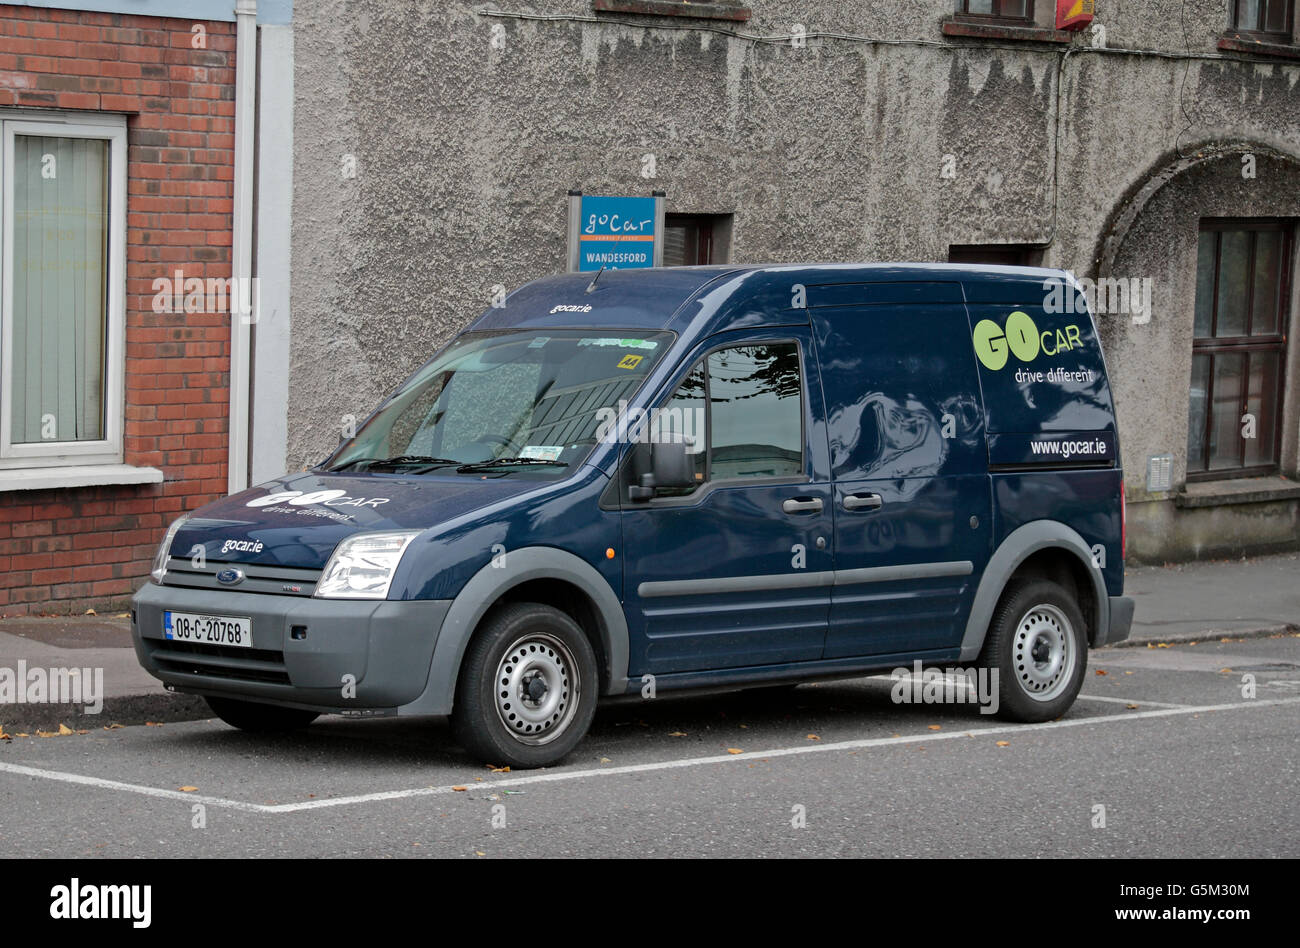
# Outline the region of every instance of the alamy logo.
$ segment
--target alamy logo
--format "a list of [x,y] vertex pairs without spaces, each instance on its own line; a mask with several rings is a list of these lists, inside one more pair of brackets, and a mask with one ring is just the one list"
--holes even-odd
[[973,668],[924,668],[918,659],[911,669],[900,667],[893,670],[890,677],[894,683],[890,693],[894,704],[978,704],[980,714],[995,714],[1000,706],[998,669],[985,667]]
[[151,923],[151,885],[82,885],[75,876],[68,885],[56,885],[50,891],[51,898],[50,915],[52,919],[129,919],[136,929],[148,928]]
[[19,660],[14,668],[0,667],[0,705],[13,704],[84,704],[84,713],[97,714],[102,711],[104,691],[104,668],[28,668],[26,660]]
[[636,407],[629,407],[626,400],[620,400],[617,407],[602,407],[595,412],[599,424],[596,434],[597,440],[606,443],[650,443],[657,444],[678,443],[687,444],[687,454],[697,454],[704,450],[705,421],[703,408],[676,406],[646,410]]
[[1153,308],[1154,280],[1150,278],[1132,279],[1105,277],[1095,280],[1086,277],[1075,279],[1071,285],[1058,279],[1048,279],[1043,282],[1044,298],[1043,311],[1052,314],[1081,314],[1089,311],[1098,315],[1130,315],[1134,324],[1142,325],[1150,322]]

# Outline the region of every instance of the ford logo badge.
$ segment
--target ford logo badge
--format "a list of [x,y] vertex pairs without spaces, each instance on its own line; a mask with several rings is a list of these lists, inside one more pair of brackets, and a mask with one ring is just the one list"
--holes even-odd
[[218,582],[224,585],[234,585],[243,581],[245,575],[243,571],[235,568],[228,568],[220,571],[215,575]]

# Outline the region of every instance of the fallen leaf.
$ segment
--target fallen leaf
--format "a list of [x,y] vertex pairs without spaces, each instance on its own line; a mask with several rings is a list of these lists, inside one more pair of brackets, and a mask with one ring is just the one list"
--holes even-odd
[[455,792],[464,792],[468,790],[468,786],[454,786],[450,789]]
[[997,741],[996,746],[1002,747],[1009,746],[1010,741]]
[[197,791],[199,787],[187,785],[178,788],[180,792],[184,792],[188,793]]
[[1232,669],[1230,668],[1221,668],[1219,671],[1224,674],[1232,673]]
[[3,729],[3,725],[0,725],[0,740],[9,741],[12,739],[12,735],[5,733]]
[[729,754],[736,755],[744,753],[743,749],[733,748],[727,748],[727,751]]
[[683,737],[688,736],[686,732],[674,731],[667,736],[674,737]]
[[941,725],[928,725],[928,729],[932,731],[936,731],[941,730]]
[[1126,708],[1132,710],[1140,709],[1138,704],[1130,703],[1126,704]]
[[125,726],[117,723],[115,723],[102,727],[106,730],[117,729],[121,729]]
[[747,725],[743,724],[740,724],[739,727],[743,729],[747,729]]
[[612,762],[610,758],[606,757],[601,757],[599,762],[602,763],[608,763]]
[[1127,670],[1123,673],[1126,675],[1132,675],[1133,673],[1131,670]]
[[96,611],[92,608],[88,608],[84,614],[85,615],[97,615]]
[[1172,647],[1169,643],[1165,643],[1156,643],[1156,648],[1170,648]]
[[77,729],[76,733],[80,735],[83,735],[89,733],[88,729]]
[[47,732],[38,730],[36,733],[38,737],[45,738],[50,738],[58,736],[57,732]]
[[72,729],[61,723],[60,722],[58,729],[58,734],[62,736],[70,735],[74,733]]
[[476,855],[481,856],[485,856],[485,853],[481,851],[476,851]]
[[819,741],[822,739],[818,735],[814,734],[807,734],[805,739],[812,741]]
[[496,767],[488,765],[488,769],[493,773],[507,773],[511,772],[510,766]]
[[124,612],[116,614],[116,617],[121,618],[125,618],[129,616],[129,612]]
[[155,727],[162,726],[161,723],[157,722],[146,721],[144,725],[151,727]]
[[484,778],[480,777],[475,777],[476,782],[482,782]]
[[1107,676],[1108,672],[1103,669],[1096,669],[1094,673],[1098,676]]

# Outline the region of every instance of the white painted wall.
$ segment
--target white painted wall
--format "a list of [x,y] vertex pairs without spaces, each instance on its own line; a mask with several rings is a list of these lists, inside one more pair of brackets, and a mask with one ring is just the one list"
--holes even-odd
[[293,96],[294,44],[292,26],[260,26],[260,43],[256,211],[257,230],[255,272],[259,280],[259,316],[253,330],[251,458],[251,484],[257,484],[286,472],[288,372],[290,337],[290,248],[293,171]]

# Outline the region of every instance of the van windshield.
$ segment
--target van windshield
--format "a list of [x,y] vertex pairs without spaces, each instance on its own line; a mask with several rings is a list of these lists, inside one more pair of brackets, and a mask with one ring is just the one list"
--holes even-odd
[[328,470],[421,473],[434,470],[466,474],[529,473],[557,476],[584,460],[607,430],[622,400],[629,400],[674,338],[671,332],[581,330],[511,331],[466,333],[418,371],[323,466]]

